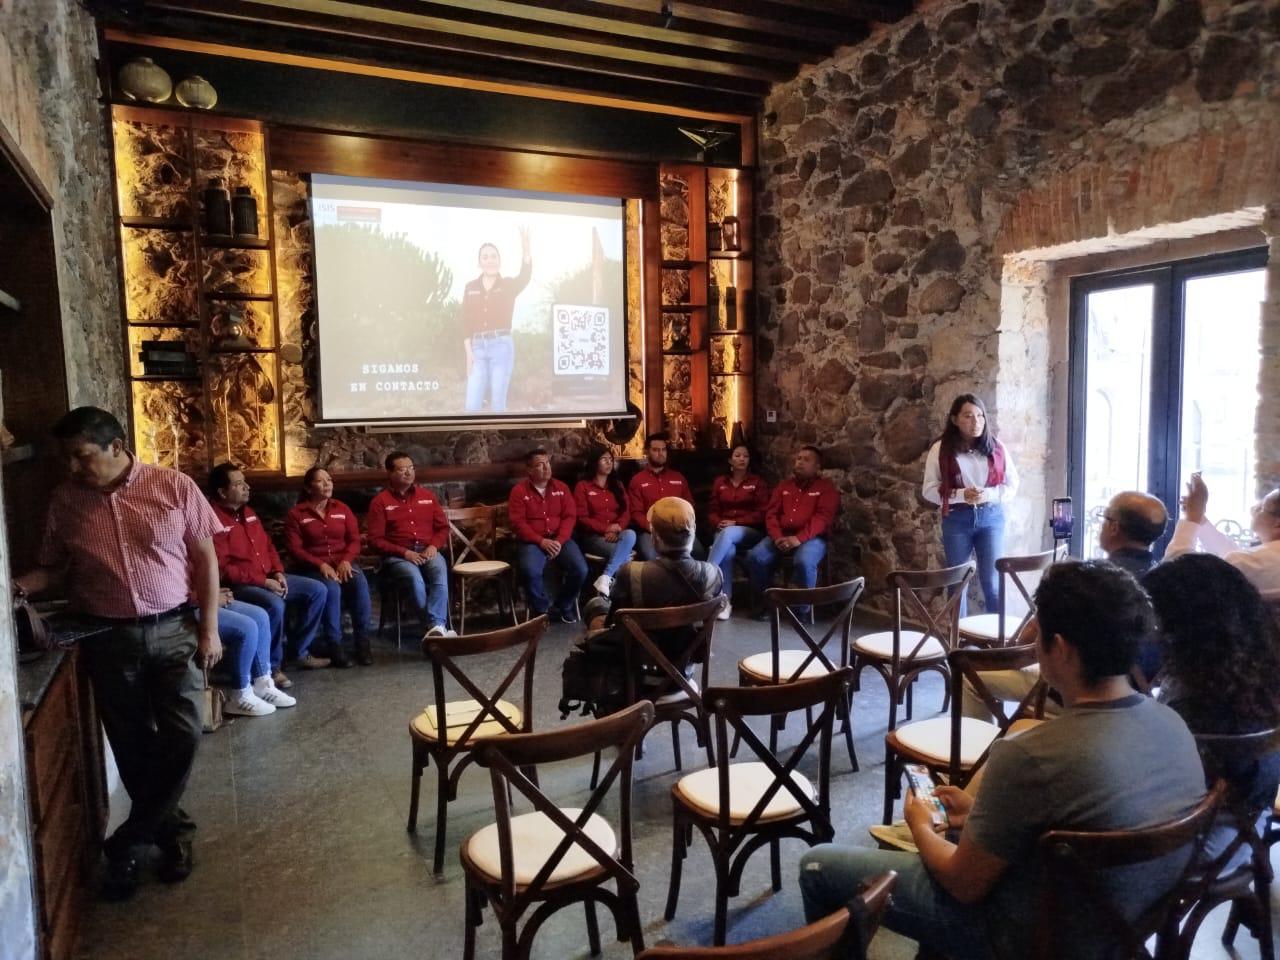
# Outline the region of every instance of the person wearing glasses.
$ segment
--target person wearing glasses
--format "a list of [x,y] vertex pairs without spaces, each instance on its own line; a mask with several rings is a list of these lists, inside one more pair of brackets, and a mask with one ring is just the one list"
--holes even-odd
[[1165,552],[1166,560],[1200,549],[1221,558],[1239,570],[1268,599],[1280,593],[1280,489],[1272,490],[1252,507],[1252,532],[1258,537],[1259,545],[1243,548],[1216,528],[1206,517],[1209,491],[1199,472],[1193,473],[1187,484],[1187,493],[1182,499],[1182,515]]

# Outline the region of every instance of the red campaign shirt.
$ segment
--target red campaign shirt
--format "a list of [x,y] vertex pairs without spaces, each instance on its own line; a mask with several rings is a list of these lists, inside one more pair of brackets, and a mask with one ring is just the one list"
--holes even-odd
[[529,543],[539,543],[544,539],[554,539],[564,544],[572,534],[577,514],[573,494],[564,482],[550,478],[543,494],[539,494],[529,478],[519,482],[511,491],[508,501],[508,514],[512,529],[518,538]]
[[825,534],[836,514],[839,503],[839,494],[831,482],[819,476],[802,486],[793,478],[786,479],[775,488],[766,511],[766,526],[768,534],[774,540],[793,535],[803,542]]
[[287,549],[295,559],[315,567],[326,563],[333,567],[343,561],[352,562],[359,556],[361,545],[359,529],[355,514],[346,504],[330,498],[322,516],[309,501],[301,500],[286,514],[284,534]]
[[129,470],[120,484],[107,493],[69,482],[55,488],[49,506],[45,535],[37,561],[43,566],[66,568],[65,585],[74,609],[97,617],[128,618],[165,612],[188,601],[188,566],[191,555],[206,540],[221,532],[222,524],[193,480],[180,472],[144,464],[131,454]]
[[214,512],[223,525],[223,530],[212,538],[217,556],[220,579],[224,584],[262,586],[268,575],[284,570],[280,558],[255,511],[247,505],[233,513],[216,502],[211,502]]
[[713,527],[718,527],[723,520],[736,525],[760,527],[764,524],[766,510],[770,501],[769,488],[763,479],[756,475],[747,474],[739,486],[734,485],[728,476],[722,475],[715,479],[711,491],[709,518]]
[[574,491],[578,525],[591,533],[602,534],[607,533],[609,526],[615,523],[621,528],[628,525],[628,511],[626,502],[619,504],[617,498],[610,489],[601,487],[592,480],[582,480],[577,483]]
[[631,478],[627,490],[632,524],[639,530],[649,531],[647,516],[649,508],[656,502],[665,497],[679,497],[693,505],[693,498],[687,480],[677,471],[667,468],[658,473],[647,466]]
[[448,520],[440,503],[431,491],[415,484],[402,495],[397,495],[388,487],[375,496],[370,505],[367,517],[367,532],[370,545],[384,554],[402,556],[413,548],[414,543],[434,546],[439,550],[446,546],[448,535]]

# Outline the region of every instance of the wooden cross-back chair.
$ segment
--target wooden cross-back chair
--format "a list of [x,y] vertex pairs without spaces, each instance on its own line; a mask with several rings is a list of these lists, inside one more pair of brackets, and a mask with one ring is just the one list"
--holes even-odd
[[[696,827],[709,845],[716,876],[713,943],[725,943],[728,898],[739,892],[743,871],[752,854],[764,846],[769,846],[772,890],[781,890],[780,841],[785,838],[799,839],[810,845],[829,841],[835,836],[830,814],[830,761],[832,730],[842,702],[846,704],[854,677],[848,667],[817,677],[761,688],[718,687],[707,690],[706,702],[715,723],[717,765],[685,776],[672,787],[673,819],[672,869],[665,915],[668,921],[674,917],[679,897],[682,867]],[[780,758],[753,733],[747,718],[772,716],[805,709],[818,709],[818,716],[788,755]],[[758,757],[752,762],[730,762],[727,738],[732,730]],[[818,749],[818,775],[816,784],[799,772],[797,766],[816,742]]]
[[[864,591],[865,579],[860,577],[842,583],[812,589],[772,588],[766,590],[765,597],[771,612],[771,649],[744,657],[738,662],[739,685],[745,687],[770,686],[825,674],[850,665],[851,655],[850,640],[856,605]],[[815,639],[793,610],[794,606],[816,605],[839,606],[839,611],[820,639]],[[841,709],[842,726],[852,770],[858,771],[858,764],[853,740],[850,699]],[[784,622],[804,646],[799,649],[782,650],[781,635]],[[785,716],[770,719],[769,744],[771,750],[776,750],[777,734],[785,726]],[[735,738],[732,755],[736,756],[739,740]],[[838,649],[828,652],[834,638]]]
[[[888,585],[895,591],[892,629],[864,635],[853,640],[854,668],[859,676],[864,667],[871,667],[885,679],[889,694],[889,731],[896,727],[898,706],[905,700],[907,720],[912,716],[912,687],[921,674],[928,671],[938,672],[946,680],[948,675],[946,656],[957,645],[960,602],[976,569],[971,562],[943,569],[924,571],[893,571],[888,576]],[[929,607],[928,598],[945,590],[946,597],[936,615]],[[948,685],[942,709],[950,703],[950,689]]]
[[[452,637],[425,637],[421,647],[432,668],[434,702],[408,724],[412,745],[411,793],[407,831],[416,830],[422,772],[434,759],[438,776],[433,869],[438,876],[443,869],[448,801],[456,799],[458,783],[464,770],[476,759],[475,750],[488,738],[531,732],[533,715],[533,675],[538,643],[549,625],[546,616],[516,626],[486,633]],[[468,657],[495,653],[512,650],[515,660],[490,694],[477,685],[456,661]],[[464,690],[468,698],[451,701],[446,700],[445,674]],[[522,677],[521,700],[518,705],[502,698]]]
[[870,880],[859,893],[854,904],[839,909],[817,921],[797,930],[740,944],[709,947],[687,947],[667,946],[650,948],[640,955],[639,960],[794,960],[866,960],[865,945],[874,933],[886,908],[897,874],[889,871]]
[[446,514],[449,526],[448,546],[451,576],[455,586],[452,594],[459,606],[459,633],[465,633],[468,588],[471,584],[489,581],[496,583],[499,595],[499,613],[504,604],[510,613],[513,624],[517,623],[512,583],[514,574],[510,564],[496,558],[496,537],[498,506],[479,505],[474,507],[448,508]]
[[[616,611],[615,620],[624,630],[624,706],[647,700],[654,704],[655,713],[651,726],[671,722],[673,752],[676,771],[683,769],[679,731],[680,722],[687,722],[693,727],[697,744],[707,750],[709,763],[714,763],[710,738],[710,727],[703,701],[703,691],[708,686],[712,641],[717,620],[716,615],[725,601],[723,597],[680,606],[653,608],[626,608]],[[691,639],[672,659],[653,638],[658,631],[692,629]],[[591,781],[592,787],[597,783],[600,761],[598,755],[594,760]],[[643,756],[643,737],[637,747],[637,757]],[[696,680],[687,675],[696,671],[701,678]]]
[[[635,748],[653,720],[653,704],[643,701],[611,716],[544,733],[524,734],[484,742],[477,751],[477,762],[490,769],[496,822],[471,835],[459,851],[465,875],[465,960],[473,960],[485,904],[491,906],[502,932],[502,960],[528,960],[537,931],[552,914],[574,903],[584,903],[589,947],[593,955],[601,953],[596,904],[607,906],[614,917],[618,941],[631,943],[633,954],[644,949],[632,847],[632,775]],[[541,792],[535,780],[524,772],[543,764],[580,758],[614,747],[618,755],[582,807],[562,808]],[[615,827],[597,811],[617,782],[619,817]],[[523,796],[534,808],[531,813],[512,815],[512,794]]]
[[[951,689],[950,715],[904,724],[888,731],[885,738],[886,754],[883,823],[891,823],[894,800],[899,796],[904,763],[918,763],[933,771],[946,773],[950,784],[963,788],[986,760],[992,745],[999,738],[1016,733],[1043,720],[1047,685],[1039,678],[1013,709],[992,695],[983,678],[986,673],[1019,670],[1038,662],[1035,644],[1010,647],[953,649],[947,656]],[[993,722],[963,716],[965,680],[993,717]]]
[[[998,611],[961,617],[958,627],[961,640],[984,646],[1002,646],[1016,641],[1023,630],[1035,615],[1034,588],[1023,578],[1030,574],[1041,573],[1068,555],[1068,547],[1065,542],[1052,550],[1030,555],[1001,557],[994,562],[998,577]],[[1026,611],[1009,630],[1010,615],[1008,610],[1011,583],[1026,606]]]
[[[1037,960],[1062,960],[1079,955],[1069,923],[1087,916],[1090,927],[1103,930],[1122,956],[1152,960],[1180,960],[1188,955],[1178,953],[1179,904],[1194,896],[1196,865],[1226,786],[1220,779],[1193,809],[1185,815],[1145,829],[1089,832],[1065,830],[1048,830],[1037,842],[1038,857],[1045,864],[1034,931],[1033,957]],[[1180,878],[1133,921],[1122,915],[1110,900],[1098,880],[1099,872],[1156,860],[1181,850],[1188,850],[1188,864]],[[1156,941],[1154,954],[1145,944],[1155,934]],[[1064,892],[1072,899],[1063,901]]]

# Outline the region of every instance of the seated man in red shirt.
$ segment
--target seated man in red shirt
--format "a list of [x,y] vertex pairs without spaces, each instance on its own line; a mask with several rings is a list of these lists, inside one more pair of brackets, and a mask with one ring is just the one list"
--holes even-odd
[[[752,595],[761,598],[771,582],[773,570],[781,553],[793,556],[793,578],[797,587],[811,588],[816,585],[817,569],[826,552],[826,536],[839,506],[839,495],[833,484],[820,475],[822,467],[821,453],[815,446],[805,445],[798,450],[793,460],[793,476],[781,482],[774,490],[765,513],[766,536],[748,552],[746,563],[752,586]],[[808,616],[808,609],[795,608],[796,616]],[[767,619],[767,613],[762,610],[756,614],[758,619]]]
[[[667,467],[669,441],[666,433],[655,433],[646,438],[646,465],[630,479],[627,490],[632,526],[636,531],[635,557],[640,560],[653,560],[657,556],[647,516],[650,509],[656,502],[666,497],[677,497],[693,505],[693,498],[688,482],[680,472]],[[692,549],[692,557],[700,559],[706,556],[705,548],[695,539]]]
[[[551,614],[552,619],[568,623],[577,622],[576,601],[588,573],[587,564],[577,544],[572,538],[577,514],[573,493],[567,485],[551,476],[550,457],[545,449],[535,449],[525,456],[528,476],[514,487],[509,495],[508,510],[512,530],[519,541],[518,567],[533,615]],[[561,575],[561,585],[554,604],[548,599],[543,582],[545,567],[550,562],[557,566]]]
[[383,555],[382,575],[409,593],[430,636],[457,636],[446,625],[448,617],[448,568],[440,550],[446,546],[449,533],[448,520],[440,503],[430,490],[416,485],[416,470],[412,458],[406,453],[395,451],[386,456],[385,464],[388,474],[388,486],[375,496],[369,507],[366,527],[369,544]]
[[299,608],[296,633],[290,637],[299,666],[309,670],[328,667],[331,662],[310,652],[325,608],[326,590],[320,583],[302,576],[285,574],[280,558],[255,511],[248,504],[250,489],[243,472],[231,462],[215,465],[209,476],[210,502],[224,529],[213,537],[221,583],[230,588],[236,599],[263,608],[270,622],[272,640],[271,659],[277,685],[284,679],[280,671],[284,656],[285,606]]

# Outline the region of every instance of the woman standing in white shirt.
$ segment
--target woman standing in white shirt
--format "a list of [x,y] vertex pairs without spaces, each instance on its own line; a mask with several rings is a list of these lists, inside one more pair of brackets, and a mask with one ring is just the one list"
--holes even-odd
[[[943,547],[948,566],[963,564],[976,556],[978,577],[987,611],[994,612],[998,606],[998,581],[994,562],[1003,553],[1004,529],[1003,503],[1016,493],[1019,477],[1008,452],[988,428],[985,405],[975,394],[961,394],[951,405],[946,428],[927,454],[922,492],[925,499],[941,506]],[[961,616],[966,614],[966,604],[962,597]]]

